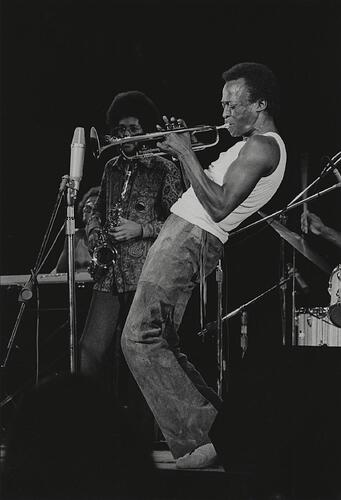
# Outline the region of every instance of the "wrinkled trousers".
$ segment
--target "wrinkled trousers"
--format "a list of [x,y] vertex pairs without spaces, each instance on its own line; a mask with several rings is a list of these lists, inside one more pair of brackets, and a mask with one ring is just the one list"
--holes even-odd
[[149,251],[125,325],[122,336],[122,349],[128,365],[134,376],[175,458],[179,457],[201,445],[210,442],[208,434],[221,402],[216,393],[207,385],[200,374],[179,349],[178,330],[188,301],[194,288],[199,281],[201,255],[204,250],[204,271],[206,276],[214,270],[222,253],[223,246],[219,239],[196,226],[171,213],[165,223],[157,239]]

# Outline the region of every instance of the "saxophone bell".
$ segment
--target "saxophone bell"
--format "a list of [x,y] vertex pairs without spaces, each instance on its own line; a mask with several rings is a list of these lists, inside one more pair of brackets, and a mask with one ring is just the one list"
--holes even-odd
[[95,279],[103,274],[112,265],[116,264],[117,256],[118,252],[114,245],[111,244],[110,241],[107,228],[100,231],[98,243],[95,248],[94,248],[90,264],[88,269],[91,276]]
[[95,266],[104,270],[108,269],[112,264],[115,264],[117,257],[117,252],[116,248],[112,246],[106,241],[95,248],[92,257],[92,261]]

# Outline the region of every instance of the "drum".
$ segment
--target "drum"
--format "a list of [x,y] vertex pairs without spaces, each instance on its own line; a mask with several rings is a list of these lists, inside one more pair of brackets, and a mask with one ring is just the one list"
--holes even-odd
[[312,308],[301,308],[296,311],[296,345],[301,346],[341,346],[341,329],[332,324],[329,318],[328,311],[328,307],[314,307]]
[[332,271],[329,282],[329,286],[328,290],[331,297],[330,305],[329,310],[329,317],[332,323],[337,327],[341,327],[341,263]]

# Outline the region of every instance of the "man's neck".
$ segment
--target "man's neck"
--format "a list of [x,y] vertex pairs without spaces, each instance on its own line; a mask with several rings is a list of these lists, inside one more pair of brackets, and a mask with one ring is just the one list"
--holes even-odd
[[245,141],[252,136],[257,134],[261,135],[269,132],[273,132],[278,133],[278,131],[274,122],[273,119],[269,118],[264,120],[260,123],[257,123],[254,129],[247,134],[248,135],[243,136],[243,140],[245,140]]

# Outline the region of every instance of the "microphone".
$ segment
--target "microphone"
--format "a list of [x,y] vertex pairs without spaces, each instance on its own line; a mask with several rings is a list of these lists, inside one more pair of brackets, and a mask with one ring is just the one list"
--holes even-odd
[[72,181],[72,185],[73,189],[77,192],[79,191],[79,187],[83,174],[83,169],[85,150],[85,132],[83,127],[77,127],[74,132],[74,133],[71,145],[70,168],[70,181]]

